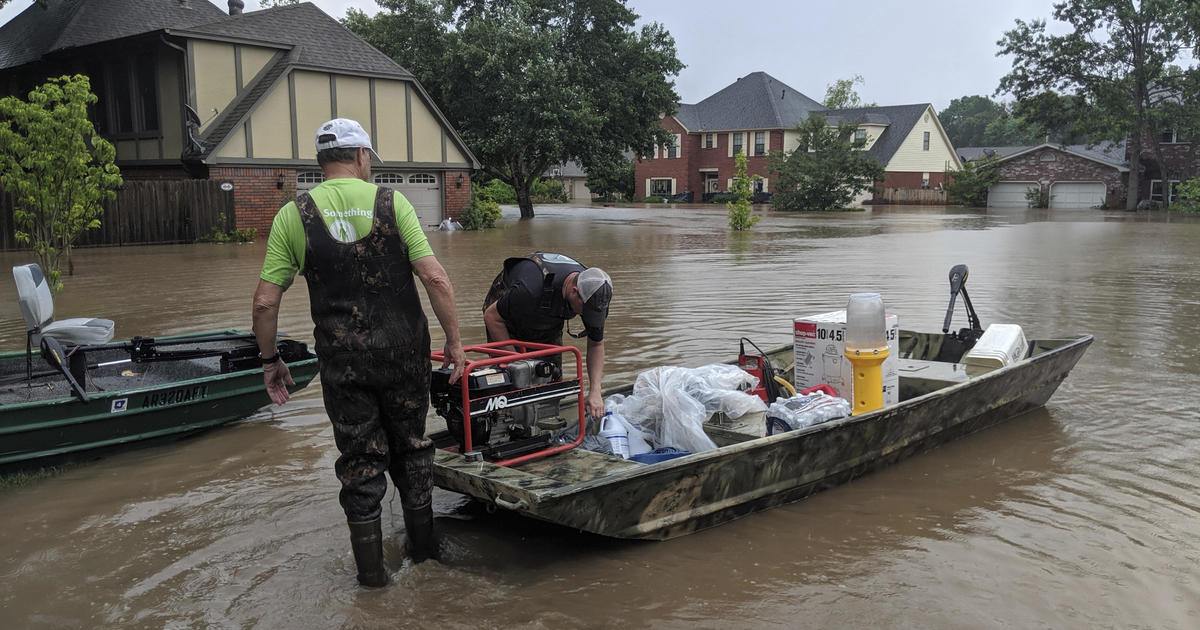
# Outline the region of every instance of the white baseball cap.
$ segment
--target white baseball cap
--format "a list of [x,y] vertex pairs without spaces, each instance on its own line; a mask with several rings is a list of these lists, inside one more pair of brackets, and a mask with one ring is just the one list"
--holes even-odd
[[318,129],[315,136],[315,147],[318,152],[326,149],[339,148],[366,148],[373,157],[382,164],[383,161],[373,148],[369,135],[357,121],[344,118],[336,118],[323,123]]

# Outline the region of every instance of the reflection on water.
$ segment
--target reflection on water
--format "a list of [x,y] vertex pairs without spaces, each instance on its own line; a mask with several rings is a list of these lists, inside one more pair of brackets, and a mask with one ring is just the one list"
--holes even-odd
[[[1200,220],[1175,215],[896,207],[823,215],[768,213],[750,234],[728,232],[722,207],[661,208],[540,207],[534,221],[518,221],[510,210],[499,229],[478,233],[430,233],[430,242],[454,281],[465,341],[484,339],[480,303],[503,258],[539,249],[564,252],[611,273],[615,295],[607,328],[606,382],[626,381],[651,365],[691,365],[731,359],[743,334],[764,347],[789,343],[791,318],[841,308],[852,291],[879,291],[905,327],[938,329],[948,296],[947,271],[956,262],[970,265],[969,292],[984,322],[1020,322],[1030,335],[1093,333],[1097,340],[1047,408],[801,502],[674,541],[649,543],[607,540],[504,514],[489,514],[441,490],[435,497],[447,560],[413,567],[401,563],[399,502],[389,495],[386,551],[397,585],[378,593],[357,590],[332,468],[333,442],[316,383],[284,406],[198,437],[116,455],[70,469],[58,477],[1,493],[0,621],[4,627],[601,627],[1080,627],[1109,626],[1196,627],[1200,614],[1200,474],[1200,422],[1194,390],[1200,374],[1200,271],[1194,263]],[[77,274],[55,300],[56,315],[111,317],[120,337],[249,326],[249,305],[265,245],[261,244],[95,249],[75,252]],[[0,287],[0,348],[24,349],[24,333],[11,282]],[[311,341],[303,279],[285,295],[280,329]],[[6,266],[29,261],[27,254],[3,253]]]

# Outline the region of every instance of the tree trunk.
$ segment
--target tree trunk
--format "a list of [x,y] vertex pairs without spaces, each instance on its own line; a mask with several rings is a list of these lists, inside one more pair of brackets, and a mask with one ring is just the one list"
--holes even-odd
[[531,197],[530,187],[530,182],[523,178],[514,187],[522,218],[532,218],[535,216]]
[[1138,199],[1138,194],[1140,175],[1142,142],[1140,138],[1141,130],[1139,129],[1134,135],[1128,149],[1130,170],[1128,176],[1127,195],[1126,210],[1133,211],[1137,209]]

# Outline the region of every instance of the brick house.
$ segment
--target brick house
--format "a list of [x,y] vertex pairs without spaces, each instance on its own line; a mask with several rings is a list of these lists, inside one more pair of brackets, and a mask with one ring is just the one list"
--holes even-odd
[[755,71],[696,104],[680,104],[675,115],[662,117],[661,125],[675,137],[671,145],[656,148],[653,155],[644,157],[635,165],[635,180],[639,196],[668,196],[687,191],[694,192],[697,200],[706,194],[730,190],[735,171],[734,155],[741,150],[748,156],[747,172],[763,178],[755,181],[755,191],[770,193],[773,174],[768,172],[767,156],[771,151],[794,150],[798,143],[795,125],[814,113],[824,115],[832,126],[841,121],[857,124],[857,132],[868,140],[863,150],[884,166],[886,178],[876,186],[885,189],[936,188],[946,181],[946,171],[962,167],[931,105],[923,104],[831,110],[765,73]]
[[989,189],[988,207],[1028,207],[1026,191],[1034,187],[1048,198],[1049,207],[1083,209],[1097,207],[1118,208],[1124,204],[1128,171],[1125,161],[1124,143],[1107,143],[1095,146],[1079,145],[1064,146],[1047,143],[1041,145],[1018,147],[964,147],[957,150],[963,162],[976,160],[986,155],[999,155],[998,172],[1000,181]]
[[[1129,175],[1127,144],[1107,142],[1096,145],[1058,145],[1047,143],[1034,146],[1004,147],[963,147],[958,149],[959,157],[966,163],[987,154],[1000,156],[999,169],[1000,181],[989,189],[988,207],[1026,207],[1025,190],[1037,188],[1048,197],[1048,206],[1054,208],[1125,208],[1128,191]],[[1166,194],[1175,201],[1175,188],[1178,183],[1200,176],[1200,160],[1194,143],[1181,137],[1173,130],[1167,130],[1157,140],[1167,172],[1165,178],[1149,137],[1144,143],[1138,186],[1138,201],[1164,202]]]
[[414,203],[423,225],[436,225],[444,216],[458,217],[469,199],[471,172],[480,165],[411,73],[356,36],[310,2],[242,14],[243,0],[229,0],[229,15],[204,0],[47,0],[44,7],[35,3],[0,28],[0,94],[22,95],[49,77],[70,73],[87,74],[99,99],[91,116],[99,133],[114,144],[125,179],[210,179],[232,186],[238,227],[253,227],[265,234],[277,209],[300,190],[321,182],[313,141],[316,126],[333,117],[355,118],[367,129],[384,163],[374,167],[374,182],[400,190]]

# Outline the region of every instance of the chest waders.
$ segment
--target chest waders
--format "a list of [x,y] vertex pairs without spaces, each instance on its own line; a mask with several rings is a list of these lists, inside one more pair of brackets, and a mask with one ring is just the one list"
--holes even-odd
[[382,559],[380,505],[388,487],[384,473],[388,471],[401,496],[409,542],[414,558],[432,555],[432,442],[424,437],[430,374],[430,337],[408,257],[408,248],[397,228],[392,190],[380,187],[376,195],[372,226],[368,234],[353,243],[341,243],[331,236],[312,197],[305,193],[296,198],[306,238],[305,268],[325,406],[340,454],[334,468],[342,486],[339,499],[348,520],[360,584],[380,587],[388,582]]
[[[523,341],[561,345],[563,325],[575,316],[566,300],[562,295],[562,285],[568,275],[587,269],[582,264],[559,254],[538,252],[522,257],[506,258],[502,271],[494,280],[485,299],[484,310],[499,299],[510,287],[509,272],[516,264],[526,260],[534,262],[542,273],[542,282],[537,301],[538,318],[534,321],[504,321],[511,338]],[[556,362],[561,367],[561,354],[546,359]],[[489,335],[488,341],[493,341]]]

